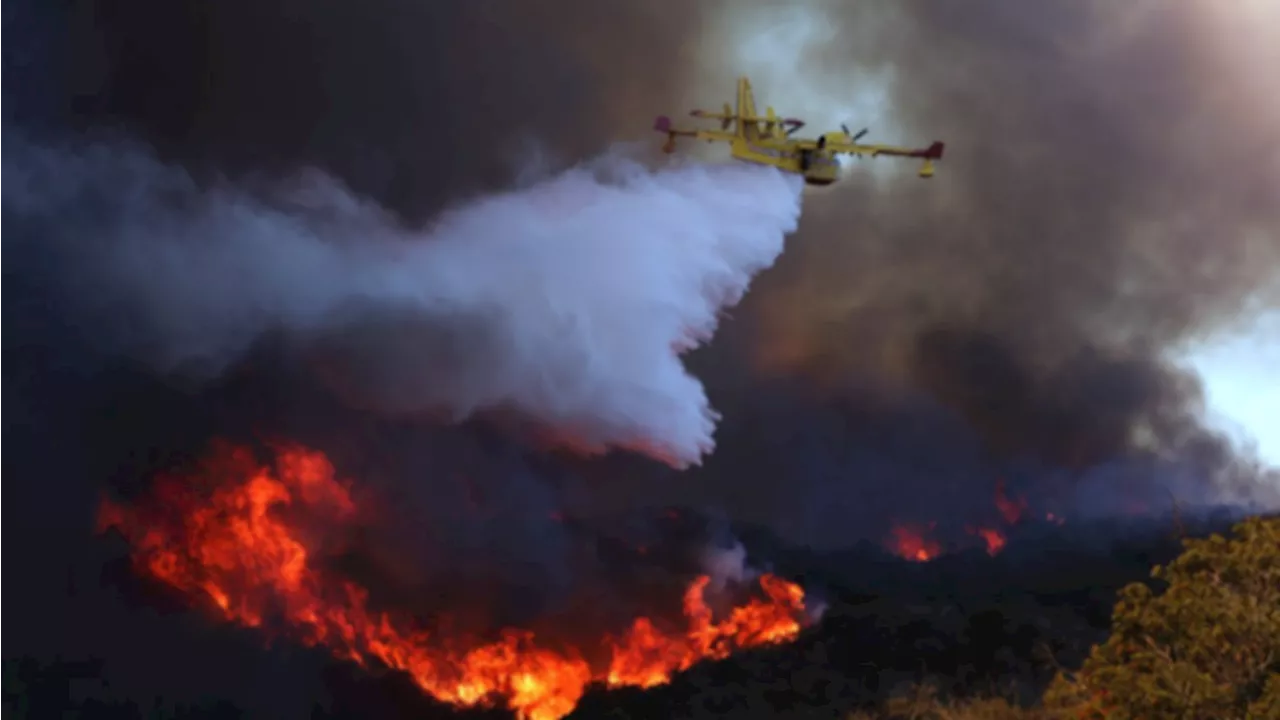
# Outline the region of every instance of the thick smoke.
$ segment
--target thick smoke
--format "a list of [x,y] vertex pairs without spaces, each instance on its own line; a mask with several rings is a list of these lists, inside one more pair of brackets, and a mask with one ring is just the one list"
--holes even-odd
[[[1258,50],[1267,22],[1252,23],[1247,53],[1242,35],[1204,21],[1205,2],[1169,11],[1139,10],[1104,2],[1049,1],[1033,11],[999,0],[963,10],[910,1],[888,8],[850,3],[699,2],[674,14],[645,3],[461,6],[381,0],[355,11],[342,2],[311,2],[306,9],[259,3],[140,2],[108,13],[88,2],[71,11],[41,4],[26,11],[48,31],[6,38],[7,112],[27,126],[127,126],[169,160],[239,180],[317,166],[412,226],[483,190],[509,186],[519,147],[542,141],[553,164],[582,161],[617,139],[645,136],[652,116],[727,100],[735,74],[751,74],[760,102],[806,118],[814,130],[840,122],[871,126],[870,138],[905,143],[946,140],[949,154],[927,184],[886,159],[852,167],[843,183],[806,199],[805,218],[776,268],[759,280],[712,345],[687,358],[722,413],[716,456],[695,476],[671,477],[607,465],[592,500],[608,509],[686,503],[715,506],[805,539],[839,544],[876,536],[897,516],[988,512],[995,482],[1071,500],[1065,510],[1109,513],[1168,504],[1170,482],[1182,504],[1249,495],[1265,474],[1202,425],[1205,402],[1197,378],[1169,362],[1171,352],[1208,335],[1251,303],[1274,305],[1276,167],[1265,151],[1280,146]],[[369,367],[342,332],[306,335],[309,365],[353,401],[386,401],[358,371]],[[357,304],[336,312],[381,342],[389,333],[359,321],[365,308]]]
[[[613,460],[582,468],[575,484],[468,425],[424,442],[425,423],[388,424],[334,405],[298,376],[302,366],[356,403],[387,408],[386,385],[371,381],[360,329],[374,349],[427,331],[463,348],[512,340],[490,305],[478,337],[363,297],[318,315],[314,305],[289,305],[292,316],[316,320],[288,337],[293,363],[266,352],[197,394],[176,393],[144,373],[102,369],[67,328],[90,314],[95,324],[73,330],[159,360],[236,356],[263,326],[279,336],[280,296],[266,296],[276,320],[243,300],[230,336],[155,323],[169,310],[149,308],[139,328],[103,323],[142,298],[101,295],[115,306],[54,307],[52,283],[104,281],[92,258],[110,257],[112,235],[85,223],[87,210],[113,233],[127,214],[105,202],[80,204],[57,226],[95,242],[68,259],[59,245],[23,241],[24,225],[8,213],[18,146],[5,137],[5,406],[10,528],[40,553],[9,554],[14,628],[5,647],[81,656],[108,654],[141,697],[159,687],[206,691],[205,681],[249,689],[264,716],[289,717],[279,705],[316,695],[310,685],[282,693],[281,664],[260,659],[258,638],[221,653],[222,635],[132,613],[99,580],[103,543],[88,536],[101,484],[139,479],[219,433],[267,429],[325,448],[344,474],[385,492],[391,564],[420,582],[415,598],[440,591],[437,569],[472,565],[516,587],[532,579],[569,584],[578,574],[528,559],[560,553],[547,513],[603,518],[664,504],[706,505],[804,541],[833,545],[883,537],[892,521],[939,521],[939,531],[982,522],[998,482],[1067,514],[1146,512],[1233,497],[1258,500],[1265,472],[1203,426],[1200,382],[1168,361],[1171,352],[1209,336],[1252,304],[1274,308],[1278,190],[1274,20],[1243,15],[1268,3],[1119,3],[1096,0],[859,3],[714,0],[683,3],[561,1],[438,3],[384,0],[26,3],[5,5],[4,124],[32,131],[124,127],[162,159],[112,166],[104,200],[155,187],[157,166],[229,178],[215,185],[167,169],[160,220],[191,234],[217,201],[244,204],[220,223],[246,223],[254,208],[291,225],[290,240],[325,240],[311,267],[399,252],[444,208],[512,185],[529,142],[541,144],[552,167],[581,162],[619,140],[646,137],[653,116],[729,100],[734,76],[750,73],[761,104],[807,119],[809,129],[870,126],[869,140],[948,143],[947,157],[927,184],[891,160],[851,166],[845,181],[805,199],[805,217],[777,266],[759,278],[711,345],[685,357],[722,414],[715,454],[691,476]],[[313,299],[351,298],[349,286],[288,286]],[[427,361],[457,372],[460,356],[433,351]],[[277,186],[303,166],[327,173]],[[278,253],[267,270],[299,275]],[[248,180],[273,189],[271,198],[241,189]],[[200,310],[210,301],[177,287]]]
[[[873,135],[897,142],[948,140],[947,169],[930,183],[917,183],[882,162],[852,170],[838,197],[813,199],[793,251],[748,304],[758,323],[757,359],[764,368],[836,381],[852,372],[886,385],[938,385],[936,365],[962,365],[983,336],[1025,370],[1037,391],[1067,374],[1081,352],[1149,361],[1153,375],[1168,375],[1163,352],[1277,302],[1279,247],[1274,231],[1280,174],[1273,152],[1280,139],[1273,100],[1252,92],[1258,69],[1222,59],[1258,57],[1263,31],[1236,45],[1217,25],[1204,23],[1207,2],[1165,12],[1106,3],[1049,2],[1030,14],[1015,3],[988,2],[980,10],[907,2],[891,9],[815,1],[801,8],[769,3],[724,7],[703,51],[706,76],[723,86],[732,73],[751,72],[761,96],[825,125],[843,122],[871,125]],[[961,344],[935,342],[939,332],[974,336]],[[787,45],[795,62],[781,65],[766,60]],[[1194,404],[1194,396],[1159,380],[1185,399],[1170,406]],[[952,395],[971,380],[956,376]],[[1162,393],[1150,397],[1154,405],[1173,397]]]
[[[188,465],[212,437],[281,436],[323,449],[371,497],[361,499],[375,519],[350,572],[388,606],[472,611],[486,632],[507,621],[521,625],[584,595],[567,628],[603,609],[625,616],[650,597],[616,588],[652,589],[627,542],[601,543],[595,530],[551,519],[596,505],[587,482],[563,492],[552,459],[532,460],[482,422],[447,428],[406,416],[392,422],[350,404],[386,408],[389,400],[360,342],[402,341],[404,325],[448,337],[454,350],[514,342],[498,304],[430,318],[372,302],[391,291],[348,272],[365,260],[400,278],[405,265],[388,262],[437,230],[466,223],[466,201],[513,187],[531,143],[543,146],[551,169],[586,161],[619,140],[643,136],[679,71],[655,60],[678,53],[687,36],[668,31],[666,11],[594,3],[424,3],[382,0],[360,6],[324,0],[300,6],[255,2],[6,4],[4,53],[5,187],[4,369],[9,528],[41,552],[6,554],[9,612],[27,620],[5,638],[5,656],[105,657],[113,691],[134,698],[228,696],[254,717],[309,717],[324,688],[295,648],[263,654],[261,637],[209,626],[198,613],[164,618],[104,580],[121,550],[91,532],[101,492],[137,493],[158,470]],[[711,266],[622,265],[639,254],[698,251],[699,263],[716,253],[670,213],[688,201],[672,195],[644,223],[673,228],[684,243],[658,236],[639,249],[635,215],[612,218],[593,255],[549,256],[542,282],[581,270],[584,281],[617,283],[619,301],[637,310],[639,280],[660,279],[659,300],[687,291],[700,299],[693,318],[650,349],[672,360],[733,290],[732,272],[773,258],[743,244]],[[241,293],[234,322],[207,299],[170,279],[149,277],[122,296],[93,291],[122,287],[112,253],[138,210],[158,213],[130,242],[197,245],[206,258],[271,234],[271,252],[244,278],[228,267],[196,269],[260,293],[257,306]],[[614,164],[596,184],[590,167],[543,186],[524,208],[545,230],[591,206],[573,190],[600,191],[617,206],[652,180]],[[148,149],[98,144],[96,159],[61,145],[67,134],[121,129]],[[727,183],[761,183],[779,192],[721,220],[739,228],[773,199],[796,196],[781,180],[727,175]],[[155,380],[155,366],[182,377],[208,377],[249,343],[249,356],[216,381],[188,389]],[[605,435],[607,421],[560,430],[552,439],[615,440],[645,418],[629,418]],[[306,271],[332,269],[342,255],[346,285],[298,284],[303,269],[290,256],[307,247]],[[710,428],[700,405],[687,416],[662,417],[657,439]],[[488,291],[536,291],[516,258],[503,258],[512,287],[476,277]],[[657,342],[632,319],[597,330],[614,343]],[[437,353],[427,360],[475,376],[504,370]],[[187,304],[130,315],[146,296],[174,290]],[[701,391],[676,364],[645,377],[678,382],[696,403]],[[104,348],[150,360],[141,369],[102,361]],[[72,174],[33,197],[29,180],[79,168]],[[174,309],[206,312],[212,328],[192,329]],[[671,326],[680,311],[660,304],[645,319]],[[580,345],[547,347],[559,361],[579,363]],[[632,386],[581,401],[635,400]],[[571,284],[547,289],[567,301],[592,287]],[[14,128],[40,137],[45,150],[20,146]],[[617,303],[582,309],[594,318],[617,317]],[[264,217],[289,227],[283,238],[259,223]],[[401,298],[437,289],[392,285]],[[690,459],[705,436],[680,438]],[[599,75],[592,58],[608,52],[610,72]],[[485,255],[468,243],[455,248],[475,262]],[[313,321],[282,333],[284,319]],[[713,183],[680,190],[720,193]],[[533,316],[547,304],[513,308]],[[354,298],[357,282],[377,286]],[[603,252],[631,245],[628,257]],[[514,244],[521,235],[487,240]],[[411,381],[428,367],[410,366]]]
[[73,321],[95,340],[142,360],[161,373],[208,381],[223,373],[269,332],[280,333],[351,403],[393,415],[441,412],[460,422],[483,410],[510,408],[539,422],[582,449],[598,451],[614,445],[644,449],[680,468],[711,451],[715,419],[700,382],[686,371],[678,355],[712,337],[721,309],[738,303],[753,275],[773,263],[798,220],[800,181],[765,168],[688,166],[652,172],[620,158],[570,171],[523,191],[488,197],[459,206],[422,230],[404,227],[385,211],[322,175],[306,175],[267,199],[222,182],[204,189],[180,169],[162,165],[137,147],[93,145],[78,151],[20,146],[6,147],[4,205],[6,220],[23,228],[21,237],[56,252]]
[[[815,130],[841,122],[872,128],[869,138],[905,143],[947,140],[949,154],[929,183],[887,159],[851,167],[844,182],[806,199],[805,217],[776,268],[760,278],[711,346],[687,357],[724,417],[714,458],[692,478],[606,465],[589,502],[607,509],[686,503],[711,506],[785,530],[792,538],[836,544],[881,536],[895,517],[988,512],[995,482],[1064,499],[1067,512],[1114,512],[1168,504],[1170,484],[1183,504],[1245,495],[1263,474],[1200,424],[1204,401],[1196,378],[1169,363],[1170,351],[1206,335],[1250,301],[1272,305],[1276,171],[1265,152],[1277,142],[1274,99],[1257,89],[1268,76],[1243,48],[1243,36],[1202,21],[1205,2],[1170,11],[1140,11],[1104,2],[1049,1],[1032,12],[1003,0],[958,10],[918,1],[893,4],[699,2],[672,13],[646,3],[465,4],[460,6],[380,0],[355,11],[341,2],[313,2],[304,9],[271,4],[142,2],[108,12],[91,2],[68,10],[37,4],[17,19],[41,22],[6,46],[6,117],[27,126],[127,126],[168,160],[239,181],[317,166],[373,202],[346,218],[388,215],[397,239],[467,197],[508,185],[529,140],[543,142],[552,165],[582,161],[617,139],[646,136],[652,116],[728,100],[735,74],[750,73],[761,104],[804,117]],[[398,373],[369,364],[351,329],[372,335],[371,348],[402,337],[403,315],[365,324],[367,302],[337,307],[324,333],[302,333],[310,368],[353,401],[369,406],[390,401],[364,373]],[[494,342],[503,335],[460,336],[456,326],[430,326],[453,342]],[[1255,41],[1268,24],[1257,22],[1248,49],[1276,46]],[[299,212],[254,199],[297,223]],[[44,367],[59,367],[66,355],[52,352]],[[243,421],[258,421],[263,408],[253,405]]]
[[[1280,481],[1205,423],[1207,404],[1200,381],[1177,362],[1181,349],[1278,306],[1280,167],[1274,161],[1280,138],[1274,98],[1256,91],[1269,34],[1262,21],[1246,36],[1203,21],[1211,2],[1143,11],[1113,3],[1048,2],[1029,12],[1019,3],[993,2],[962,8],[923,2],[876,4],[711,3],[690,102],[709,103],[725,96],[735,74],[750,73],[760,101],[821,126],[871,127],[870,139],[912,144],[945,139],[949,151],[933,181],[916,182],[910,168],[879,160],[855,163],[834,191],[807,199],[804,224],[777,267],[754,288],[734,323],[697,363],[725,420],[719,452],[689,491],[807,540],[841,544],[851,525],[875,538],[888,517],[980,517],[1000,477],[1029,494],[1052,497],[1068,515],[1158,512],[1221,502],[1277,503]],[[743,480],[748,473],[788,477],[786,488]],[[750,368],[728,360],[747,351]]]

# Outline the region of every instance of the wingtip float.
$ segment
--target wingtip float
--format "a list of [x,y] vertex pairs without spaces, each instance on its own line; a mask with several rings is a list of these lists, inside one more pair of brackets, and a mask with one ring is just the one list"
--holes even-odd
[[829,132],[813,139],[793,137],[794,133],[806,125],[801,119],[779,117],[771,106],[762,117],[757,112],[749,79],[741,76],[738,80],[736,108],[724,103],[722,113],[695,109],[690,113],[694,118],[720,121],[720,130],[684,129],[676,127],[669,116],[657,116],[652,129],[666,135],[663,151],[669,153],[676,151],[676,138],[684,137],[711,142],[729,142],[732,155],[737,160],[775,167],[786,172],[802,175],[809,185],[827,186],[839,179],[840,166],[835,158],[840,154],[875,157],[882,156],[913,158],[923,161],[917,173],[922,179],[934,176],[936,162],[944,156],[945,144],[938,140],[924,148],[911,148],[858,142],[868,131],[864,129],[855,134],[842,124],[840,131]]

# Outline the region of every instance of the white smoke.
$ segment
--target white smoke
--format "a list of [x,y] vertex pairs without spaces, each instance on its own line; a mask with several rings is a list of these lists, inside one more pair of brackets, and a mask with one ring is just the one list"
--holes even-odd
[[741,542],[735,540],[731,546],[726,547],[712,546],[704,549],[701,559],[704,572],[709,576],[711,590],[720,591],[728,585],[741,585],[758,577],[758,572],[747,564],[747,550]]
[[[739,587],[752,582],[761,576],[762,570],[751,566],[748,562],[748,554],[744,545],[736,539],[729,546],[710,545],[702,550],[701,557],[701,567],[709,578],[708,589],[713,593],[725,592],[726,588]],[[811,589],[807,589],[804,604],[804,610],[807,622],[811,624],[821,620],[828,606],[826,602],[812,593]]]
[[218,376],[267,332],[281,333],[352,402],[390,413],[446,412],[457,421],[489,408],[514,408],[590,452],[623,446],[641,449],[678,467],[696,463],[711,449],[716,416],[699,381],[686,371],[679,354],[712,337],[721,311],[739,301],[754,274],[772,265],[798,220],[802,185],[771,169],[743,166],[684,166],[652,172],[618,157],[574,169],[526,190],[488,197],[457,208],[424,229],[407,229],[381,208],[315,172],[267,196],[225,184],[207,188],[137,146],[99,145],[74,150],[36,147],[7,139],[3,192],[6,229],[54,254],[58,282],[69,291],[76,321],[93,340],[145,362],[158,371],[206,379]]

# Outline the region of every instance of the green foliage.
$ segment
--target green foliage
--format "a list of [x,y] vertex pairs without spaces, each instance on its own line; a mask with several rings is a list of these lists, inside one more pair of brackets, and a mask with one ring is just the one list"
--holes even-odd
[[1157,566],[1152,572],[1162,592],[1139,582],[1124,588],[1116,605],[1109,639],[1095,647],[1079,672],[1058,674],[1045,695],[1044,706],[1064,718],[1120,720],[1280,720],[1280,518],[1252,518],[1237,525],[1231,539],[1219,535],[1184,542],[1184,552],[1166,567]]

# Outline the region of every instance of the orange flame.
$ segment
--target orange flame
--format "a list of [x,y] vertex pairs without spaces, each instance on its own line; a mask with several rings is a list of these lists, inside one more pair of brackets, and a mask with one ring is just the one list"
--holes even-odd
[[[905,559],[917,562],[927,562],[941,555],[941,546],[928,538],[928,532],[935,528],[935,523],[929,523],[927,527],[900,525],[893,527],[889,548],[893,553]],[[1028,505],[1025,497],[1011,497],[1007,492],[1004,479],[997,479],[993,501],[996,509],[1006,525],[1013,526],[1022,520]],[[988,554],[994,557],[1004,549],[1008,541],[1005,531],[992,527],[967,527],[966,532],[982,539]],[[1049,511],[1045,517],[1047,521],[1060,525],[1064,523],[1064,519]]]
[[1011,498],[1007,495],[1004,480],[997,480],[994,498],[995,505],[1007,524],[1012,525],[1017,523],[1021,518],[1027,506],[1026,498]]
[[131,543],[136,566],[194,598],[205,598],[221,617],[243,626],[261,628],[278,620],[305,645],[326,647],[337,656],[366,666],[372,659],[409,674],[421,689],[440,700],[460,706],[488,704],[499,699],[525,720],[556,720],[573,710],[589,684],[648,687],[666,682],[676,673],[705,658],[721,658],[740,648],[789,640],[800,632],[805,596],[798,586],[768,574],[758,580],[764,599],[753,599],[717,621],[705,600],[709,577],[699,577],[689,586],[683,602],[687,628],[663,631],[651,619],[639,616],[619,638],[605,638],[601,644],[610,659],[605,667],[593,667],[578,648],[552,648],[540,643],[531,631],[505,630],[497,641],[471,644],[434,636],[384,612],[371,610],[366,589],[323,573],[310,562],[317,540],[304,541],[307,521],[332,523],[352,519],[356,509],[348,488],[335,479],[333,467],[323,454],[298,447],[278,448],[274,471],[258,465],[249,451],[219,445],[203,476],[158,482],[152,502],[135,507],[103,502],[99,528],[116,527]]
[[988,555],[993,556],[997,555],[1004,547],[1007,541],[1003,533],[999,530],[994,528],[980,527],[968,529],[970,533],[978,536],[984,541]]
[[[905,525],[900,525],[892,528],[892,549],[895,554],[905,559],[917,562],[927,562],[937,557],[941,551],[941,545],[928,537],[926,529],[915,526]],[[927,529],[931,531],[935,524],[930,523]]]

